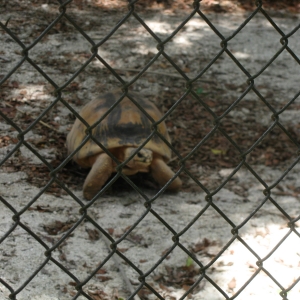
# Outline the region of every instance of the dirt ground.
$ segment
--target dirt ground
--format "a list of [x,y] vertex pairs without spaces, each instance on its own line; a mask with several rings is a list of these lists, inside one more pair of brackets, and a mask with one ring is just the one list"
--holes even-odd
[[[266,1],[263,6],[275,24],[270,23],[261,12],[257,13],[238,34],[228,41],[228,53],[223,52],[192,86],[197,99],[190,94],[185,97],[165,120],[175,150],[184,158],[205,138],[205,142],[185,162],[186,171],[180,174],[184,186],[178,194],[165,193],[156,198],[159,188],[149,175],[135,176],[131,179],[143,191],[141,196],[121,178],[89,207],[86,220],[80,212],[81,206],[89,203],[82,198],[82,185],[88,171],[69,161],[56,175],[75,196],[71,196],[56,182],[52,182],[49,170],[42,160],[55,170],[67,156],[65,139],[74,122],[74,116],[62,102],[58,101],[37,123],[33,123],[56,99],[53,86],[27,61],[22,62],[22,46],[0,28],[0,81],[1,112],[6,118],[0,118],[0,279],[0,299],[8,299],[10,291],[7,285],[18,292],[17,299],[63,300],[68,299],[125,299],[140,286],[138,270],[147,274],[146,281],[163,299],[197,299],[221,300],[240,294],[234,299],[285,299],[294,300],[299,298],[300,244],[298,225],[300,184],[299,177],[299,82],[300,32],[296,30],[288,38],[288,51],[280,42],[282,35],[274,27],[278,26],[285,36],[299,25],[299,4],[294,1]],[[28,50],[28,57],[58,86],[64,85],[91,56],[91,45],[66,18],[62,18],[41,40]],[[122,26],[99,47],[98,54],[128,83],[158,53],[157,42],[134,17],[130,16]],[[197,13],[164,47],[165,54],[192,80],[222,51],[220,38]],[[59,14],[57,1],[5,1],[1,6],[0,21],[27,46],[34,42]],[[186,81],[165,57],[160,56],[129,89],[156,103],[162,112],[167,113],[186,91]],[[100,42],[124,16],[129,11],[125,1],[91,1],[74,1],[67,6],[67,14],[96,43]],[[62,91],[64,101],[77,111],[86,103],[105,92],[121,87],[120,81],[98,60],[94,58]],[[148,8],[143,1],[137,2],[135,12],[161,40],[166,39],[192,11],[192,1],[149,1]],[[207,1],[200,4],[206,17],[225,38],[229,38],[255,9],[254,1]],[[250,90],[231,110],[226,111],[248,89],[247,77],[232,57],[255,79],[255,89]],[[107,261],[111,252],[108,241],[99,230],[99,226],[118,243],[119,257],[116,253]],[[144,286],[135,299],[158,299],[154,292]],[[77,294],[76,281],[85,281],[94,273],[82,288],[86,296]],[[44,250],[55,246],[62,239],[62,243],[52,252],[52,260],[48,261]],[[17,149],[18,132],[26,130],[23,145]],[[179,158],[174,154],[170,164],[173,170],[179,170]],[[220,129],[214,132],[214,116],[222,117]],[[13,214],[20,212],[20,224],[14,228]],[[145,207],[145,199],[155,199],[150,210]],[[206,267],[205,277],[202,281],[199,262]],[[277,54],[276,59],[260,74],[261,69]],[[241,166],[241,153],[247,152],[245,164]],[[174,233],[180,234],[177,246],[172,239]],[[40,270],[31,281],[26,282],[36,270]],[[271,187],[271,196],[264,193],[266,187]],[[286,288],[287,297],[278,295]],[[40,159],[31,151],[30,147],[40,154]],[[206,202],[210,192],[213,201]],[[230,231],[237,226],[238,234]],[[9,78],[4,77],[16,68]],[[70,273],[66,273],[59,266],[66,268]],[[274,114],[278,113],[280,124]],[[264,139],[255,144],[265,134]]]

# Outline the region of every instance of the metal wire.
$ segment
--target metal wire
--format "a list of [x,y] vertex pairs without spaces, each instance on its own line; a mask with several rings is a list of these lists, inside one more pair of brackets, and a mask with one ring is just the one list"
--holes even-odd
[[[292,218],[272,197],[272,190],[293,168],[299,162],[300,157],[296,158],[277,181],[269,186],[246,161],[247,157],[270,132],[275,127],[279,127],[299,150],[300,146],[280,122],[280,115],[299,97],[300,91],[282,108],[277,111],[255,87],[255,81],[262,73],[285,49],[299,66],[300,62],[298,57],[288,45],[289,38],[299,30],[300,24],[288,33],[282,31],[263,8],[263,1],[256,1],[257,7],[250,15],[230,36],[226,37],[219,31],[201,10],[200,0],[194,0],[192,11],[172,33],[163,40],[154,33],[135,10],[135,5],[138,1],[129,1],[128,10],[113,29],[97,43],[86,33],[68,13],[68,7],[72,0],[65,1],[58,0],[59,4],[57,16],[38,37],[28,47],[8,28],[7,24],[0,23],[0,28],[16,42],[21,48],[21,56],[18,63],[1,79],[0,86],[4,84],[20,67],[26,60],[54,89],[55,100],[23,131],[15,122],[0,111],[0,116],[18,132],[18,142],[13,149],[8,152],[0,163],[1,167],[23,145],[36,155],[49,170],[50,178],[47,184],[41,190],[29,203],[19,211],[1,195],[0,200],[13,215],[14,223],[0,240],[1,244],[18,227],[22,228],[43,247],[45,256],[44,260],[24,283],[15,290],[8,282],[0,278],[0,282],[11,292],[10,299],[17,299],[18,295],[50,261],[68,275],[76,284],[77,294],[71,299],[76,299],[81,296],[87,299],[94,300],[82,289],[91,279],[114,255],[118,255],[121,260],[138,273],[140,283],[133,293],[128,299],[134,299],[135,295],[144,287],[148,288],[157,298],[164,299],[148,281],[148,278],[176,247],[180,248],[190,257],[199,268],[200,274],[195,283],[189,287],[180,299],[186,299],[198,285],[205,279],[221,293],[225,299],[236,299],[250,283],[260,272],[264,272],[279,288],[282,299],[288,299],[287,295],[300,280],[300,277],[286,290],[263,265],[278,247],[293,233],[300,237],[295,225],[300,217]],[[100,123],[127,95],[132,101],[152,123],[153,131],[138,149],[139,150],[155,135],[159,136],[172,150],[179,159],[179,168],[173,179],[156,194],[150,198],[129,178],[122,173],[122,169],[131,158],[124,162],[119,162],[92,134],[92,129]],[[59,85],[30,58],[30,52],[61,19],[66,19],[91,46],[91,55],[64,84]],[[119,100],[91,127],[62,96],[62,91],[95,59],[99,60],[122,86],[123,94]],[[45,160],[24,138],[57,103],[61,103],[73,113],[86,127],[86,136],[78,148],[61,162],[58,167],[54,167]],[[157,43],[158,52],[154,56],[129,82],[125,82],[97,51],[129,18],[134,18],[152,37]],[[103,149],[117,163],[117,173],[92,200],[87,203],[81,201],[57,176],[62,169],[83,146],[91,139]],[[54,182],[67,192],[80,207],[81,216],[63,236],[50,248],[22,221],[21,215],[27,211]],[[186,86],[186,91],[159,121],[155,122],[149,115],[145,109],[128,94],[128,88],[136,82],[159,57],[164,57],[172,66],[185,82]],[[131,186],[145,201],[146,210],[126,232],[116,240],[88,214],[89,208],[119,177],[123,177]],[[193,78],[189,78],[165,51],[165,45],[196,15],[200,16],[220,40],[221,49],[217,55],[201,70]],[[96,228],[110,241],[111,251],[103,261],[84,280],[80,280],[68,269],[51,255],[74,231],[83,222],[89,222]],[[189,94],[211,115],[215,125],[208,134],[184,157],[158,132],[157,126],[168,117]],[[248,87],[244,91],[220,116],[216,115],[193,89],[196,81],[201,78],[223,53],[226,53],[247,78]],[[280,42],[281,47],[267,63],[254,74],[249,73],[231,51],[227,47],[229,41],[234,40],[235,36],[260,12],[281,36]],[[153,209],[152,204],[166,189],[169,184],[181,173],[185,173],[189,177],[206,193],[207,204],[179,233]],[[220,132],[240,155],[240,162],[226,179],[214,190],[210,191],[196,178],[192,175],[185,165],[186,161],[209,139],[217,132]],[[118,246],[138,225],[147,215],[151,215],[159,221],[173,236],[173,244],[147,272],[142,272],[140,268],[118,250]],[[273,122],[259,139],[248,150],[243,150],[226,132],[222,126],[222,121],[250,91],[254,92],[273,114]],[[220,209],[213,198],[243,166],[265,187],[265,197],[240,224],[236,224]],[[181,236],[210,208],[215,209],[231,228],[232,238],[207,265],[203,265],[189,249],[181,243]],[[256,257],[258,268],[248,281],[231,297],[212,279],[208,276],[207,271],[229,246],[236,240],[240,242]],[[272,202],[281,212],[288,221],[290,231],[282,238],[268,255],[261,258],[239,234],[239,230],[254,216],[267,201]]]

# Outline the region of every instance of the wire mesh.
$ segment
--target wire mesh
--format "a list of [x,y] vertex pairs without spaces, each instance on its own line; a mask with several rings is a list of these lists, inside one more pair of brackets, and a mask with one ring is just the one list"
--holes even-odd
[[[255,1],[256,8],[230,36],[224,36],[202,11],[199,0],[194,2],[189,14],[172,33],[163,39],[150,28],[135,9],[138,0],[128,2],[128,11],[124,13],[115,27],[98,42],[88,35],[69,13],[68,9],[72,1],[59,1],[56,16],[38,36],[34,41],[27,45],[9,28],[9,21],[0,23],[1,30],[20,46],[19,61],[0,81],[0,86],[5,84],[14,73],[26,62],[40,74],[53,88],[53,101],[24,129],[0,109],[0,115],[6,123],[18,132],[16,144],[4,157],[0,163],[2,167],[24,146],[31,152],[47,167],[49,178],[36,196],[19,209],[12,203],[6,200],[4,196],[0,196],[1,203],[12,213],[13,225],[0,239],[0,244],[5,242],[14,230],[20,227],[43,248],[44,257],[41,263],[21,285],[15,288],[5,279],[0,278],[1,284],[10,291],[9,299],[16,299],[39,272],[51,262],[68,275],[74,283],[77,292],[71,298],[97,299],[83,289],[114,255],[138,274],[139,283],[132,291],[128,299],[135,299],[142,289],[146,288],[159,299],[165,299],[150,282],[151,276],[162,262],[167,260],[172,251],[179,248],[190,257],[199,270],[198,279],[188,287],[180,299],[188,298],[205,278],[225,299],[241,299],[245,288],[262,272],[270,278],[277,286],[282,299],[288,299],[288,294],[300,280],[300,276],[294,280],[293,284],[286,288],[264,267],[264,263],[285,241],[293,233],[300,237],[295,225],[300,216],[292,216],[273,198],[272,191],[289,173],[299,162],[299,152],[278,179],[270,185],[256,172],[246,159],[275,127],[281,129],[292,144],[299,150],[299,144],[297,140],[281,122],[280,117],[299,97],[299,91],[278,111],[255,85],[256,79],[284,52],[289,54],[298,67],[300,59],[289,45],[289,39],[299,30],[300,24],[287,33],[277,26],[263,6],[263,1]],[[156,134],[171,148],[178,162],[178,168],[173,178],[154,195],[150,197],[127,176],[123,174],[122,170],[131,158],[124,162],[118,160],[93,136],[92,131],[115,107],[125,97],[129,97],[142,112],[149,117],[146,109],[142,107],[130,93],[129,89],[138,81],[157,60],[162,57],[167,61],[185,83],[186,90],[158,122],[150,119],[153,131],[145,141],[139,146],[138,151]],[[118,82],[123,94],[118,100],[96,124],[90,126],[64,97],[63,92],[96,58]],[[60,85],[31,58],[31,53],[55,26],[63,20],[71,24],[89,45],[91,54],[79,68]],[[58,103],[65,107],[86,126],[86,136],[78,148],[61,160],[59,165],[53,166],[25,139],[25,135],[32,131]],[[154,40],[157,45],[157,52],[129,81],[125,81],[114,68],[101,55],[99,50],[130,17],[139,23]],[[87,202],[78,197],[58,175],[82,147],[92,140],[113,159],[117,165],[115,174],[91,201]],[[23,221],[22,217],[54,183],[66,192],[80,208],[80,216],[51,247]],[[195,16],[201,17],[219,39],[221,48],[218,54],[193,77],[189,77],[167,52],[165,48],[184,26]],[[89,214],[89,209],[115,182],[121,176],[144,201],[145,211],[119,238],[115,238]],[[111,251],[84,279],[80,279],[55,256],[54,252],[59,250],[61,246],[83,222],[89,222],[109,240]],[[196,91],[196,83],[225,52],[228,56],[247,78],[247,87],[237,99],[229,105],[220,116],[215,113]],[[199,106],[203,107],[213,120],[213,127],[185,156],[171,145],[157,129],[159,124],[166,121],[169,115],[177,109],[180,104],[184,105],[187,96],[191,96]],[[229,48],[228,45],[257,14],[262,14],[266,20],[279,34],[281,47],[256,73],[251,74]],[[184,174],[205,192],[207,203],[187,225],[178,233],[153,207],[154,201],[160,197],[175,178]],[[187,161],[217,132],[222,134],[239,155],[238,163],[223,182],[214,189],[208,189],[186,166]],[[172,234],[172,246],[145,272],[123,253],[118,247],[149,214],[157,220]],[[250,148],[244,149],[228,134],[223,125],[224,120],[245,97],[249,92],[254,92],[257,96],[269,109],[273,116],[273,122]],[[235,223],[219,207],[214,198],[217,194],[234,176],[242,168],[246,168],[264,187],[264,198],[251,213],[239,223]],[[230,226],[232,237],[209,263],[205,264],[181,241],[183,236],[205,213],[209,208],[213,208]],[[239,232],[268,200],[280,211],[287,221],[289,230],[266,257],[261,257],[246,241]],[[239,241],[256,259],[257,268],[251,277],[231,296],[213,280],[208,271],[234,241]]]

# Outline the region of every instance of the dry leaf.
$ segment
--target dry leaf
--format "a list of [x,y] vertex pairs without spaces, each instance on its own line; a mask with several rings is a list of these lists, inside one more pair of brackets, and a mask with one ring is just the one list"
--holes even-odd
[[228,288],[231,290],[235,289],[236,287],[236,280],[237,279],[233,278],[232,279],[228,284]]

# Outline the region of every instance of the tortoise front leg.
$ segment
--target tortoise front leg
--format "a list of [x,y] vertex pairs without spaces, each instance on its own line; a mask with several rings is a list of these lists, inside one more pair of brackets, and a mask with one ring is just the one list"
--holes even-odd
[[105,153],[102,153],[94,157],[90,158],[92,165],[92,167],[88,175],[85,180],[83,187],[83,192],[84,198],[88,199],[86,200],[91,200],[100,190],[105,183],[109,178],[113,172],[113,163],[111,158]]
[[[164,162],[162,158],[154,158],[152,162],[150,167],[151,169],[151,175],[152,175],[154,179],[161,187],[165,185],[175,174],[168,165]],[[170,190],[175,191],[179,190],[182,184],[182,183],[179,177],[176,177],[173,181],[168,187],[167,189]]]

